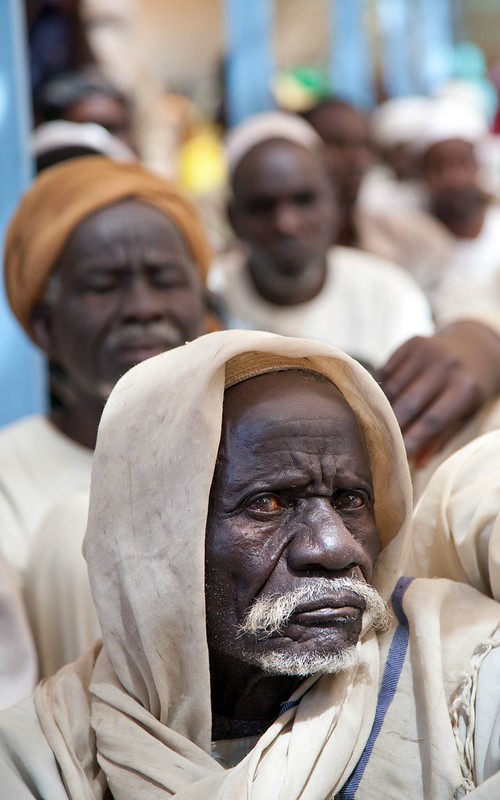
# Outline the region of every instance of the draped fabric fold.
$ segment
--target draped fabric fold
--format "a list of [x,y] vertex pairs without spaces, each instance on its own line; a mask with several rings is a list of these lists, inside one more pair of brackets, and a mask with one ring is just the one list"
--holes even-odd
[[[209,658],[205,626],[204,571],[204,541],[209,494],[219,444],[225,383],[246,370],[283,368],[298,364],[323,374],[338,387],[357,416],[365,439],[373,475],[376,520],[383,547],[372,582],[387,600],[391,595],[405,557],[412,507],[410,478],[400,431],[385,396],[368,374],[354,361],[328,345],[255,332],[226,332],[211,334],[133,368],[115,387],[103,415],[96,449],[85,551],[103,639],[102,647],[41,684],[35,698],[41,728],[58,762],[70,800],[103,800],[108,786],[115,800],[163,800],[174,795],[181,800],[324,800],[334,797],[349,778],[365,747],[375,716],[381,673],[395,630],[379,635],[369,628],[360,635],[360,664],[349,672],[304,680],[293,697],[300,700],[274,722],[242,762],[226,771],[210,757],[211,729]],[[426,633],[425,615],[411,641],[417,655],[405,661],[404,691],[391,717],[402,735],[388,734],[396,760],[401,747],[415,764],[423,756],[414,726],[422,715],[427,715],[442,741],[433,736],[424,768],[397,773],[415,800],[430,796],[421,787],[421,774],[434,775],[439,789],[462,786],[462,769],[448,712],[450,696],[478,641],[489,636],[498,606],[470,589],[463,603],[481,614],[479,628],[463,610],[467,624],[449,654],[445,647],[451,628],[447,586],[412,588],[404,611],[413,620],[424,605],[434,621]],[[420,674],[433,676],[433,693],[414,694],[414,661]],[[371,779],[386,756],[375,748]]]

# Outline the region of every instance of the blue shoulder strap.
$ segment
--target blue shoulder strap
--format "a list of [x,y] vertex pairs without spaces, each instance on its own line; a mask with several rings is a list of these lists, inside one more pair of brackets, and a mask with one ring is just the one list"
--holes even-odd
[[406,656],[409,638],[409,627],[407,618],[403,610],[402,603],[404,595],[413,578],[400,578],[391,597],[392,607],[398,621],[398,626],[394,634],[390,648],[378,696],[376,712],[372,729],[359,762],[348,780],[337,796],[338,800],[353,800],[362,778],[383,723],[388,709],[394,697]]

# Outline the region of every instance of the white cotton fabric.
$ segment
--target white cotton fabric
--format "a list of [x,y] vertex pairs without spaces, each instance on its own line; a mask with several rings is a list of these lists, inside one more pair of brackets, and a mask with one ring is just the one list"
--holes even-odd
[[410,144],[418,137],[425,126],[429,112],[433,102],[430,98],[419,96],[408,96],[400,98],[393,98],[381,104],[373,113],[371,117],[371,131],[375,144],[381,149],[391,148],[401,144]]
[[[37,749],[30,762],[31,746],[41,741],[39,727],[28,724],[33,710],[25,706],[25,736],[19,710],[0,722],[0,782],[17,798],[103,800],[108,787],[115,800],[161,800],[173,796],[181,800],[325,800],[337,794],[358,762],[373,723],[380,680],[392,635],[364,631],[359,645],[360,665],[348,673],[305,680],[295,694],[300,703],[279,717],[242,762],[226,772],[210,757],[211,719],[208,645],[206,640],[204,586],[204,542],[208,501],[220,435],[225,381],[297,365],[321,372],[338,387],[358,418],[365,439],[373,473],[376,521],[383,547],[372,581],[386,599],[391,594],[405,557],[412,509],[411,486],[402,438],[390,406],[379,387],[359,365],[327,344],[259,333],[230,331],[209,335],[133,368],[115,387],[106,406],[98,435],[85,551],[104,643],[38,687],[35,700],[39,723],[62,775],[56,781],[53,758]],[[450,718],[451,698],[467,671],[477,645],[487,640],[498,621],[498,604],[457,583],[416,581],[408,590],[404,608],[410,619],[411,648],[388,728],[384,728],[358,797],[372,798],[373,785],[384,786],[384,798],[423,800],[453,796],[462,786],[472,786],[468,770],[471,753],[461,754]],[[461,698],[456,718],[462,718],[468,706]]]
[[120,162],[128,163],[137,161],[137,157],[131,149],[122,141],[113,135],[101,125],[92,122],[78,123],[65,120],[55,120],[40,124],[34,131],[31,138],[31,148],[33,156],[38,157],[60,148],[73,147],[88,147],[107,157]]
[[471,105],[451,98],[434,99],[429,106],[425,122],[412,143],[414,151],[423,155],[434,145],[448,140],[457,139],[468,142],[475,147],[488,132],[488,124],[484,115]]
[[0,557],[0,709],[4,709],[18,702],[31,694],[35,686],[37,678],[37,664],[34,646],[20,592],[15,576],[10,569],[4,559]]
[[9,425],[0,431],[0,550],[12,568],[21,576],[27,564],[34,535],[51,507],[75,491],[89,489],[92,464],[92,451],[78,444],[57,430],[45,416],[34,416]]
[[329,251],[326,278],[320,293],[308,302],[287,306],[279,306],[264,299],[256,290],[247,269],[247,255],[243,249],[235,249],[217,258],[209,276],[209,287],[221,303],[227,327],[265,330],[283,335],[305,337],[322,341],[339,348],[368,365],[376,367],[382,366],[396,349],[411,337],[418,335],[431,335],[434,329],[429,305],[423,293],[412,278],[402,269],[382,258],[351,248],[336,246]]
[[83,556],[82,547],[87,521],[90,492],[86,491],[71,496],[50,511],[35,535],[24,579],[24,594],[28,616],[38,655],[40,678],[48,677],[65,665],[77,659],[101,634],[89,585],[87,565]]
[[492,204],[486,207],[483,225],[479,234],[473,239],[454,239],[448,258],[431,293],[431,302],[438,319],[445,321],[451,318],[455,319],[483,312],[499,312],[500,306],[500,205]]
[[414,527],[409,554],[408,573],[420,577],[442,577],[467,583],[486,595],[500,601],[500,431],[492,431],[474,440],[448,458],[436,471],[419,501],[415,512]]

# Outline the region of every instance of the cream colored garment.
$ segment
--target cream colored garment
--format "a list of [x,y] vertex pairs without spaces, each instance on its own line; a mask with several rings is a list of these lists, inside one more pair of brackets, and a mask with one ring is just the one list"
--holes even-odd
[[27,563],[33,538],[44,517],[53,505],[71,493],[89,488],[92,463],[92,451],[76,443],[58,431],[45,417],[37,416],[12,424],[0,431],[0,550],[8,562],[19,574],[23,573]]
[[77,659],[101,635],[89,586],[87,566],[82,553],[82,545],[87,522],[89,498],[88,491],[73,495],[52,509],[44,520],[34,539],[31,554],[25,574],[24,593],[28,615],[38,654],[40,678],[50,676],[66,664]]
[[409,574],[425,577],[444,577],[470,584],[483,593],[500,601],[500,431],[494,431],[477,438],[446,460],[435,473],[417,505],[408,566]]
[[391,168],[382,164],[378,164],[370,169],[363,180],[359,195],[358,202],[360,208],[369,213],[381,213],[388,214],[404,212],[411,212],[424,209],[426,204],[426,193],[425,188],[419,180],[399,180]]
[[432,303],[438,319],[445,321],[451,318],[455,319],[484,311],[498,311],[500,307],[500,206],[496,204],[487,208],[482,229],[475,239],[461,239],[455,238],[450,256],[438,282],[432,293]]
[[[383,547],[372,582],[388,598],[401,571],[412,507],[410,482],[401,435],[387,400],[375,382],[355,362],[325,344],[251,332],[225,332],[208,336],[137,366],[117,383],[104,412],[97,443],[85,550],[104,644],[41,685],[36,694],[36,707],[43,732],[57,760],[70,800],[101,800],[108,785],[115,800],[161,800],[174,795],[181,800],[326,800],[338,792],[359,760],[373,723],[380,677],[391,634],[379,638],[371,629],[362,635],[359,667],[348,673],[304,680],[294,696],[302,701],[277,719],[241,764],[225,772],[210,756],[211,720],[208,653],[204,607],[204,537],[209,494],[220,435],[225,377],[239,370],[248,377],[265,369],[299,365],[320,371],[339,387],[357,416],[365,438],[373,472],[376,520]],[[412,639],[413,654],[405,669],[433,680],[414,689],[408,680],[396,711],[402,725],[415,708],[428,727],[410,740],[388,736],[392,756],[399,745],[416,768],[398,765],[398,777],[406,781],[404,798],[435,800],[450,796],[465,780],[449,717],[450,696],[468,666],[474,647],[488,637],[498,619],[498,605],[467,588],[441,581],[439,587],[423,582],[409,588],[406,612],[416,626]],[[60,779],[54,780],[54,760],[45,757],[30,769],[29,757],[19,757],[22,745],[0,724],[2,750],[16,754],[33,787],[43,785],[42,800],[62,797]],[[464,622],[453,642],[456,625],[450,625],[454,604]],[[24,786],[6,763],[3,775],[13,785]],[[439,794],[422,794],[422,774]],[[35,742],[40,733],[32,729],[30,741]],[[392,797],[389,783],[383,797]],[[441,649],[448,642],[461,645]]]
[[0,557],[0,709],[6,708],[28,696],[34,689],[37,678],[37,666],[33,643],[21,597],[15,578],[4,559]]
[[430,309],[425,297],[412,278],[399,268],[382,258],[352,248],[336,247],[330,250],[326,280],[320,294],[309,302],[291,306],[278,306],[263,299],[256,291],[246,269],[246,256],[243,250],[234,250],[218,258],[209,276],[209,287],[220,300],[225,310],[227,327],[261,329],[288,336],[301,336],[324,341],[341,349],[368,365],[378,367],[385,363],[394,350],[410,338],[417,335],[430,335],[433,331]]
[[418,284],[428,299],[432,300],[437,285],[450,257],[454,241],[446,228],[429,215],[417,210],[404,212],[400,209],[389,212],[382,207],[376,212],[368,212],[361,208],[357,211],[355,219],[360,248],[386,259],[406,269]]

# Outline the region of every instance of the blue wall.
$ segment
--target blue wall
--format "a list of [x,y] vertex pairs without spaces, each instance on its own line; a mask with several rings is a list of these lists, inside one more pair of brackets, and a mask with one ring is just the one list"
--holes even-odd
[[[31,180],[32,168],[28,154],[28,142],[30,122],[26,48],[23,15],[23,3],[19,0],[0,0],[0,243],[3,253],[3,242],[8,221],[18,202],[20,196]],[[25,415],[43,410],[45,399],[45,371],[43,359],[31,344],[12,316],[8,307],[2,281],[0,291],[0,425]]]

